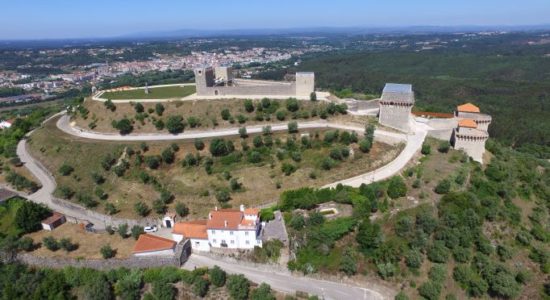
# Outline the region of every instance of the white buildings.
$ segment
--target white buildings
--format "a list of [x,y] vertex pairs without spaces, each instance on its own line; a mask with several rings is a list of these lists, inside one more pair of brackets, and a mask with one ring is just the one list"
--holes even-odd
[[212,248],[243,249],[252,249],[256,246],[262,247],[262,242],[260,237],[261,227],[258,209],[245,209],[242,204],[239,210],[231,209],[216,209],[210,212],[207,220],[194,221],[188,222],[181,222],[176,224],[172,233],[174,240],[179,241],[186,238],[191,240],[192,249],[198,251],[208,251]]

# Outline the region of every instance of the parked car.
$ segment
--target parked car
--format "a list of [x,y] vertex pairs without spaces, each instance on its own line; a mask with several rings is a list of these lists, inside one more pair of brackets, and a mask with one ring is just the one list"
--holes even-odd
[[144,227],[144,232],[149,233],[156,232],[158,229],[156,225],[151,225],[153,226],[148,226]]

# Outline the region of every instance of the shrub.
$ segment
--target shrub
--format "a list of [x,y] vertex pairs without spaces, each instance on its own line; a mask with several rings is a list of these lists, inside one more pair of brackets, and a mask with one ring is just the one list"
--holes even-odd
[[72,243],[71,239],[67,238],[62,238],[58,243],[60,248],[66,250],[64,251],[70,252],[76,250],[78,247],[78,245],[74,243]]
[[418,288],[418,291],[421,296],[429,300],[438,300],[441,292],[441,285],[432,281],[427,281]]
[[71,166],[64,163],[59,169],[59,173],[64,176],[67,176],[71,174],[74,170],[75,169]]
[[108,109],[114,112],[116,109],[116,105],[112,102],[113,101],[109,99],[104,102],[104,106]]
[[202,298],[203,297],[208,293],[209,283],[209,282],[201,277],[197,277],[194,282],[192,286],[192,290],[194,294]]
[[116,251],[108,244],[101,247],[100,252],[102,256],[104,259],[108,259],[114,257],[116,253]]
[[253,100],[247,99],[244,102],[244,107],[247,112],[250,113],[254,111],[254,105],[252,101]]
[[305,226],[305,220],[302,214],[294,214],[291,219],[289,223],[290,227],[291,227],[296,230],[300,230],[301,229]]
[[227,109],[223,109],[221,112],[221,116],[223,120],[228,121],[231,116],[230,111]]
[[175,154],[172,148],[165,148],[161,154],[162,159],[165,163],[169,164],[173,163],[175,158]]
[[423,262],[423,257],[421,252],[415,249],[413,249],[408,252],[405,258],[406,263],[409,268],[416,269],[420,268]]
[[214,267],[210,269],[208,273],[210,281],[211,281],[213,285],[217,287],[221,287],[225,285],[226,279],[226,272],[217,266],[214,266]]
[[366,153],[370,152],[371,147],[372,149],[372,144],[369,140],[365,139],[364,139],[359,142],[359,150],[360,148],[361,152]]
[[317,96],[315,92],[311,92],[310,95],[310,101],[317,101]]
[[281,167],[282,172],[287,176],[291,175],[293,173],[297,170],[297,167],[295,165],[287,163],[283,163]]
[[164,111],[165,111],[165,108],[162,103],[157,103],[155,106],[155,110],[157,115],[160,116],[162,116]]
[[143,202],[141,200],[134,205],[134,209],[139,216],[144,217],[148,215],[150,211],[149,207]]
[[421,152],[421,153],[425,155],[429,155],[431,152],[431,146],[429,144],[425,143],[422,145]]
[[443,241],[435,241],[432,245],[432,246],[428,248],[427,255],[428,259],[433,262],[436,263],[444,263],[448,260],[449,252],[449,251],[445,246]]
[[211,141],[209,148],[210,153],[214,156],[225,156],[234,151],[234,147],[232,142],[230,141],[225,141],[224,139],[216,138]]
[[340,270],[349,276],[354,275],[357,273],[357,261],[355,253],[350,249],[352,248],[347,248],[344,253],[340,264]]
[[51,236],[47,236],[49,237],[44,237],[42,242],[43,244],[48,250],[53,251],[57,251],[59,248],[59,244],[57,240],[53,237]]
[[131,133],[133,129],[133,126],[130,120],[126,118],[124,118],[119,121],[113,120],[112,123],[113,128],[117,129],[121,135],[125,135]]
[[107,214],[112,215],[116,214],[118,211],[118,209],[112,203],[108,202],[109,203],[105,203],[105,210]]
[[336,164],[336,162],[334,160],[329,157],[328,157],[324,159],[323,160],[321,163],[321,168],[324,170],[331,170]]
[[227,288],[231,297],[236,300],[244,300],[248,299],[250,284],[243,274],[238,275],[232,275],[228,276],[227,281]]
[[101,184],[104,183],[105,179],[102,175],[96,172],[92,172],[91,175],[92,180],[97,184]]
[[434,190],[437,194],[446,194],[450,192],[451,186],[451,182],[447,179],[442,179],[437,185]]
[[293,98],[290,98],[286,100],[286,106],[287,110],[291,112],[295,112],[298,111],[299,107],[299,104],[297,99]]
[[153,156],[145,156],[144,160],[145,160],[146,165],[151,169],[157,169],[160,165],[161,159],[159,156],[155,155]]
[[450,149],[450,143],[447,141],[441,141],[438,147],[438,151],[442,153],[448,153],[448,152]]
[[277,120],[282,121],[284,121],[286,118],[286,112],[284,110],[280,110],[276,112],[276,116]]
[[191,116],[187,118],[187,125],[188,123],[189,127],[194,128],[199,127],[201,125],[200,122],[199,118],[198,118],[194,116]]
[[121,224],[120,226],[119,224],[117,231],[120,236],[124,239],[127,238],[128,228],[128,224]]
[[140,235],[144,233],[144,229],[143,227],[138,225],[133,225],[131,229],[131,236],[136,240],[138,239]]
[[181,202],[177,202],[175,206],[175,210],[177,214],[181,217],[184,217],[188,215],[189,213],[189,209],[185,204]]
[[137,113],[141,113],[144,112],[144,108],[142,104],[138,102],[138,104],[137,102],[134,106],[134,108]]
[[195,147],[198,151],[202,151],[205,147],[205,146],[204,142],[200,139],[195,139],[194,144]]
[[297,133],[298,131],[298,123],[294,121],[288,123],[288,132],[291,133]]
[[400,176],[395,176],[390,179],[387,192],[388,196],[393,199],[397,199],[397,198],[406,196],[407,188],[403,180]]
[[227,202],[231,199],[230,194],[226,189],[220,189],[216,191],[216,196],[215,196],[218,202],[222,203],[226,203]]
[[264,283],[262,283],[255,289],[251,292],[250,297],[251,300],[276,300],[275,296],[272,293],[271,288],[268,284]]
[[169,116],[167,120],[165,126],[170,133],[174,134],[181,133],[184,129],[183,117],[181,116]]

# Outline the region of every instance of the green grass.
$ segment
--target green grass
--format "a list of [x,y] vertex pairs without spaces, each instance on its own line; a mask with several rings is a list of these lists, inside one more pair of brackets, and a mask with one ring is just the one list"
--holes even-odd
[[0,232],[7,235],[12,236],[17,236],[22,232],[18,229],[17,229],[14,223],[15,221],[15,215],[17,211],[22,205],[24,200],[19,198],[14,198],[0,205]]
[[196,92],[195,86],[168,86],[170,87],[149,88],[149,94],[145,94],[143,89],[132,90],[112,92],[105,92],[101,98],[114,100],[135,99],[159,99],[182,98],[188,96]]

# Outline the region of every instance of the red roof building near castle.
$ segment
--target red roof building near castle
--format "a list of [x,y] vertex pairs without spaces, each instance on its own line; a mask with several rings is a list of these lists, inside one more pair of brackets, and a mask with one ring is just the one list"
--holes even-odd
[[195,220],[197,221],[180,222],[175,224],[174,228],[172,232],[174,234],[182,235],[186,238],[191,239],[208,239],[207,230],[207,220]]
[[457,111],[459,112],[476,113],[480,113],[480,108],[471,103],[465,103],[467,104],[460,105],[457,107]]
[[138,239],[133,249],[133,253],[140,253],[160,251],[165,250],[174,249],[176,245],[176,242],[172,240],[152,235],[148,234],[141,234]]

